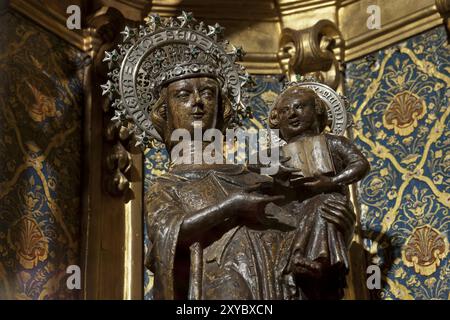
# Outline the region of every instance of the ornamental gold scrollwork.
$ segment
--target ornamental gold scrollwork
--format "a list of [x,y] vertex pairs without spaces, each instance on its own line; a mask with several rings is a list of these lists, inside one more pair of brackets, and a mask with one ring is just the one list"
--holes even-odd
[[344,42],[341,34],[336,24],[328,20],[320,20],[316,24],[309,28],[301,30],[295,30],[288,28],[283,29],[279,45],[280,49],[279,56],[281,59],[281,63],[285,65],[285,70],[290,76],[294,74],[299,74],[307,76],[312,76],[334,89],[338,87],[342,79],[340,63],[344,46]]
[[402,91],[394,96],[392,100],[387,107],[383,115],[383,125],[388,129],[393,129],[395,133],[404,136],[411,134],[418,125],[418,121],[424,117],[426,110],[426,106],[424,100],[418,97],[415,93],[407,91]]
[[429,225],[425,225],[415,229],[407,241],[403,253],[403,260],[406,266],[410,267],[414,267],[415,272],[423,275],[428,276],[434,273],[440,264],[441,260],[445,258],[448,253],[448,245],[445,237],[441,235],[439,231]]
[[8,231],[8,241],[10,246],[16,253],[17,259],[22,267],[26,269],[33,269],[38,263],[47,259],[49,252],[49,242],[39,225],[33,217],[24,216],[17,221],[16,221]]
[[[349,95],[353,102],[353,111],[355,123],[355,138],[368,155],[372,166],[371,176],[360,184],[365,192],[361,196],[364,226],[368,233],[368,249],[374,256],[373,261],[378,261],[386,270],[385,286],[380,294],[380,298],[409,299],[446,299],[448,295],[448,210],[450,195],[445,184],[448,178],[448,139],[449,95],[446,85],[449,81],[446,32],[443,25],[378,52],[374,56],[374,63],[367,58],[348,63],[346,71]],[[393,255],[387,256],[387,247]]]

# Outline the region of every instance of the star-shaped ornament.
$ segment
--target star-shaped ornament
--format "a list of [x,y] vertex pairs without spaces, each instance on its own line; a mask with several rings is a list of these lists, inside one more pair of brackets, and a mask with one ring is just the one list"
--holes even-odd
[[190,23],[194,21],[194,18],[192,12],[188,12],[182,11],[182,12],[181,16],[176,17],[181,21],[181,23],[180,27],[184,27],[185,25]]
[[124,36],[123,41],[125,42],[129,40],[135,36],[137,31],[135,28],[130,28],[127,26],[125,26],[125,29],[120,33]]

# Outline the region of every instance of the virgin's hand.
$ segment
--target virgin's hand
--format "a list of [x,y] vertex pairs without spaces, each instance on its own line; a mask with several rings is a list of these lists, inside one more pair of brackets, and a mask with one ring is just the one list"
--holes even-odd
[[246,214],[250,213],[254,213],[262,211],[268,203],[273,202],[280,200],[284,198],[284,196],[270,196],[253,193],[242,192],[240,193],[236,193],[231,196],[230,199],[232,203],[231,207],[235,210],[246,213]]
[[249,218],[253,220],[255,219],[257,220],[265,215],[265,208],[267,204],[280,200],[284,199],[284,196],[269,196],[256,193],[251,193],[244,191],[243,192],[232,194],[228,200],[230,203],[230,208],[232,212],[242,218]]

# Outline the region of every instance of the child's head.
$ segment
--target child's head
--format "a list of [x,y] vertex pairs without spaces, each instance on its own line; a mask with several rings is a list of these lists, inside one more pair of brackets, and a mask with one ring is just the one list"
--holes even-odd
[[325,104],[320,97],[316,94],[314,90],[302,87],[293,86],[282,92],[275,102],[269,116],[269,126],[274,129],[279,129],[282,138],[288,141],[292,138],[301,134],[309,132],[318,134],[324,130],[327,123],[327,113]]

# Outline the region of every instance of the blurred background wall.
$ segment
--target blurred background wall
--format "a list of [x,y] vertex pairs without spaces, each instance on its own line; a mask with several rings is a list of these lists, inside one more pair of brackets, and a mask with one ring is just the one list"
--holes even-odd
[[0,53],[0,159],[1,163],[0,180],[0,297],[15,299],[37,299],[74,298],[78,296],[78,292],[67,290],[65,284],[66,266],[80,263],[79,257],[81,209],[80,204],[81,154],[83,87],[83,53],[17,12],[11,11],[1,14]]

